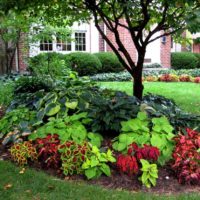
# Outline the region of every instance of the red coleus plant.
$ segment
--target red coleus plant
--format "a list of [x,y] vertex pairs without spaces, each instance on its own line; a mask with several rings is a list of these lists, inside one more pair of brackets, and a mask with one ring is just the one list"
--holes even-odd
[[175,149],[173,153],[174,163],[172,167],[174,170],[177,176],[180,183],[196,184],[200,184],[200,137],[200,133],[196,131],[186,128],[186,134],[181,133],[177,136],[174,139],[176,143],[176,145]]
[[35,142],[35,146],[38,152],[39,161],[41,162],[43,167],[52,168],[58,169],[61,165],[60,154],[58,150],[60,143],[59,136],[55,134],[53,135],[48,134],[45,138],[37,139]]
[[139,146],[135,143],[134,143],[130,145],[128,150],[128,154],[131,155],[136,155],[134,156],[138,159],[137,160],[143,159],[151,161],[157,161],[160,154],[160,152],[158,148],[156,147],[151,146],[144,144],[144,146],[142,148],[138,147]]
[[144,146],[140,148],[136,143],[132,143],[129,147],[127,154],[127,155],[120,154],[117,159],[117,163],[116,164],[119,170],[124,173],[127,173],[128,175],[137,174],[139,170],[139,164],[140,159],[143,159],[151,161],[157,161],[160,154],[159,148],[151,146],[145,144]]
[[194,80],[195,83],[200,83],[200,77],[195,77]]

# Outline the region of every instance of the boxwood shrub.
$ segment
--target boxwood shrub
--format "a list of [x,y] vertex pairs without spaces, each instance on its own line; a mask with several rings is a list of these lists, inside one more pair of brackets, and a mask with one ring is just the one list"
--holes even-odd
[[49,74],[54,76],[58,76],[63,75],[65,69],[66,69],[69,67],[67,63],[66,63],[64,59],[64,55],[60,53],[50,52],[47,53],[42,53],[30,58],[29,61],[28,70],[34,75],[45,75]]
[[75,52],[65,55],[65,62],[68,63],[72,70],[78,72],[79,76],[92,75],[93,75],[101,71],[102,65],[98,58],[94,55],[89,53],[81,52]]
[[93,55],[97,56],[100,61],[102,65],[102,69],[98,72],[102,73],[115,72],[119,72],[124,70],[124,68],[120,62],[115,54],[111,52],[98,52],[100,53],[96,53]]
[[171,56],[171,64],[173,69],[192,69],[197,68],[198,63],[198,59],[193,53],[189,52],[175,52],[177,53],[172,53]]

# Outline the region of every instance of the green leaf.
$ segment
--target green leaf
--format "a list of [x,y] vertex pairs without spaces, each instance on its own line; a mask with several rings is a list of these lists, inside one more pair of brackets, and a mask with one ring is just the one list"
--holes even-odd
[[104,163],[103,163],[100,168],[105,175],[110,176],[111,174],[110,167]]
[[48,116],[52,116],[56,114],[60,111],[61,108],[59,104],[53,103],[51,103],[47,105],[45,109],[45,114]]
[[96,170],[97,172],[96,168],[90,168],[86,170],[85,169],[85,174],[87,178],[87,179],[91,179],[95,178],[96,174]]
[[73,101],[75,102],[66,102],[65,105],[66,107],[72,109],[76,109],[78,105],[78,101]]

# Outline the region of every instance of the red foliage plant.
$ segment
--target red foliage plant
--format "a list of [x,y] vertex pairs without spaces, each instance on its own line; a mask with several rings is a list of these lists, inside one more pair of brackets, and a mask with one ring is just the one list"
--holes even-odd
[[177,176],[180,183],[194,184],[200,184],[200,150],[199,152],[200,146],[200,134],[196,131],[186,128],[187,135],[186,133],[185,135],[181,133],[177,136],[174,139],[176,143],[176,145],[175,149],[173,153],[174,163],[172,167],[174,170]]
[[200,83],[200,77],[196,77],[195,79],[194,77],[194,82],[196,83]]
[[60,143],[59,136],[55,134],[53,135],[48,134],[45,138],[38,138],[35,142],[35,146],[38,152],[39,161],[42,163],[43,167],[59,169],[61,165],[60,154],[58,150]]
[[117,159],[117,164],[116,164],[120,171],[124,173],[127,173],[128,175],[137,174],[139,170],[139,163],[140,159],[143,159],[151,161],[157,161],[160,154],[160,152],[158,148],[144,144],[144,146],[140,148],[136,143],[132,143],[129,147],[127,154],[127,155],[120,154]]

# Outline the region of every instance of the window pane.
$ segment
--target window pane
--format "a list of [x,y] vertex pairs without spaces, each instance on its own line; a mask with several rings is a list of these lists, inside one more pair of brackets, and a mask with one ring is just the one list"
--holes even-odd
[[75,50],[78,51],[86,51],[86,33],[75,33]]

